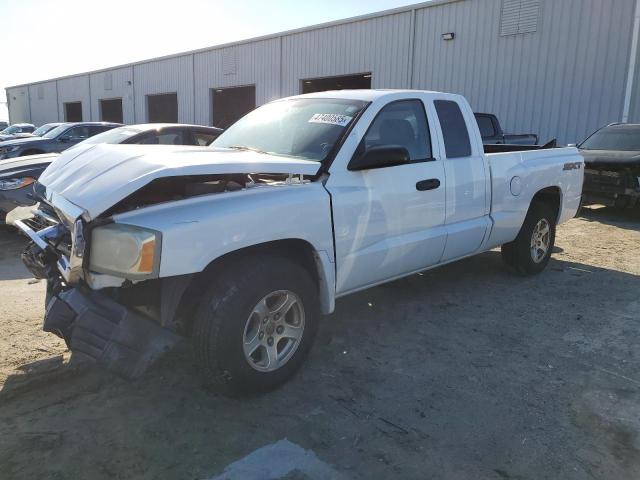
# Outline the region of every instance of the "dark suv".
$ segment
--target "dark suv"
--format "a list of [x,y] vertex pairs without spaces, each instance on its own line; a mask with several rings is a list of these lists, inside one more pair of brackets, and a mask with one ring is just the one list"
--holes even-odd
[[75,123],[64,123],[46,133],[41,137],[34,137],[17,139],[4,142],[0,145],[0,161],[3,160],[22,156],[56,152],[60,152],[88,138],[111,129],[121,126],[122,124],[101,122],[79,122]]

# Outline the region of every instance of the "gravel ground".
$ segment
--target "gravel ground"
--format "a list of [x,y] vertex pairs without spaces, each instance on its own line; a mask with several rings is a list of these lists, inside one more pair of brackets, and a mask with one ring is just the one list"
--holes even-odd
[[[31,280],[18,259],[24,241],[9,231],[0,231],[0,325],[5,333],[0,340],[0,478],[34,479],[124,479],[261,478],[235,475],[225,467],[246,457],[261,462],[284,463],[279,451],[303,455],[327,476],[357,479],[397,478],[498,479],[640,479],[640,213],[593,209],[559,228],[555,255],[543,275],[525,279],[508,272],[495,251],[339,300],[335,314],[325,319],[311,356],[299,374],[280,390],[256,398],[230,399],[202,388],[187,345],[176,350],[138,381],[127,381],[70,360],[62,341],[41,331],[44,285]],[[299,469],[271,478],[304,479],[316,477]]]

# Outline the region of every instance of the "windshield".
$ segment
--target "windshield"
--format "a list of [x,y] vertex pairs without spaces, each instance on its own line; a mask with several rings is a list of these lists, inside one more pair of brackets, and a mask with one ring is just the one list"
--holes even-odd
[[18,133],[21,131],[20,127],[14,126],[10,126],[0,132],[2,134],[13,134]]
[[37,128],[33,133],[34,136],[41,136],[52,129],[56,126],[52,124],[46,124]]
[[640,125],[618,125],[616,126],[606,127],[598,131],[582,143],[579,148],[587,150],[603,150],[626,151],[640,151]]
[[70,127],[68,126],[70,125],[64,124],[56,127],[50,130],[42,136],[45,138],[51,139],[55,138]]
[[251,112],[234,124],[212,143],[211,147],[221,147],[254,150],[269,154],[288,156],[310,160],[321,161],[325,160],[353,120],[366,106],[367,102],[350,100],[334,99],[301,98],[274,102],[263,106]]
[[143,130],[130,127],[121,127],[119,128],[115,128],[91,137],[77,144],[77,145],[98,144],[106,143],[107,144],[119,144],[132,137],[142,132]]

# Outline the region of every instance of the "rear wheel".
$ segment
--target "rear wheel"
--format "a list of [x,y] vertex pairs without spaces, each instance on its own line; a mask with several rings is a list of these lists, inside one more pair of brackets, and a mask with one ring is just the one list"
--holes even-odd
[[312,345],[317,329],[320,309],[316,285],[311,276],[303,267],[287,258],[260,256],[246,259],[226,269],[210,286],[197,313],[193,333],[197,359],[207,381],[232,391],[250,392],[267,390],[277,386],[291,377],[302,364]]
[[555,242],[555,216],[553,210],[546,203],[534,202],[531,207],[526,217],[520,232],[514,241],[503,245],[501,249],[503,260],[520,274],[527,275],[537,274],[544,270],[549,261]]

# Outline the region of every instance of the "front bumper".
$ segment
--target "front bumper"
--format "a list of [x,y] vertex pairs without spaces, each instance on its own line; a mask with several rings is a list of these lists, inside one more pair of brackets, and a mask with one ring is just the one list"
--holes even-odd
[[608,206],[633,206],[640,203],[640,171],[636,172],[629,170],[602,169],[586,167],[585,172],[583,190],[583,196],[584,204],[592,204],[596,203]]
[[31,206],[36,203],[30,195],[32,191],[32,189],[28,187],[12,190],[0,191],[0,223],[3,223],[7,213],[16,208],[22,206]]
[[176,345],[180,337],[149,319],[118,303],[104,294],[95,291],[73,288],[52,295],[47,304],[43,330],[63,337],[72,351],[87,356],[109,370],[129,378],[135,378],[143,373],[161,356]]
[[[76,280],[67,257],[54,247],[62,242],[66,229],[53,218],[47,217],[44,228],[36,228],[33,220],[15,220],[15,225],[33,240],[22,253],[23,262],[36,278],[47,279],[47,302],[43,330],[56,334],[65,340],[72,352],[87,356],[108,369],[123,376],[131,378],[141,375],[149,366],[179,341],[179,335],[135,310],[116,301],[119,295],[118,289],[92,290],[81,280]],[[42,217],[44,212],[35,211]]]

